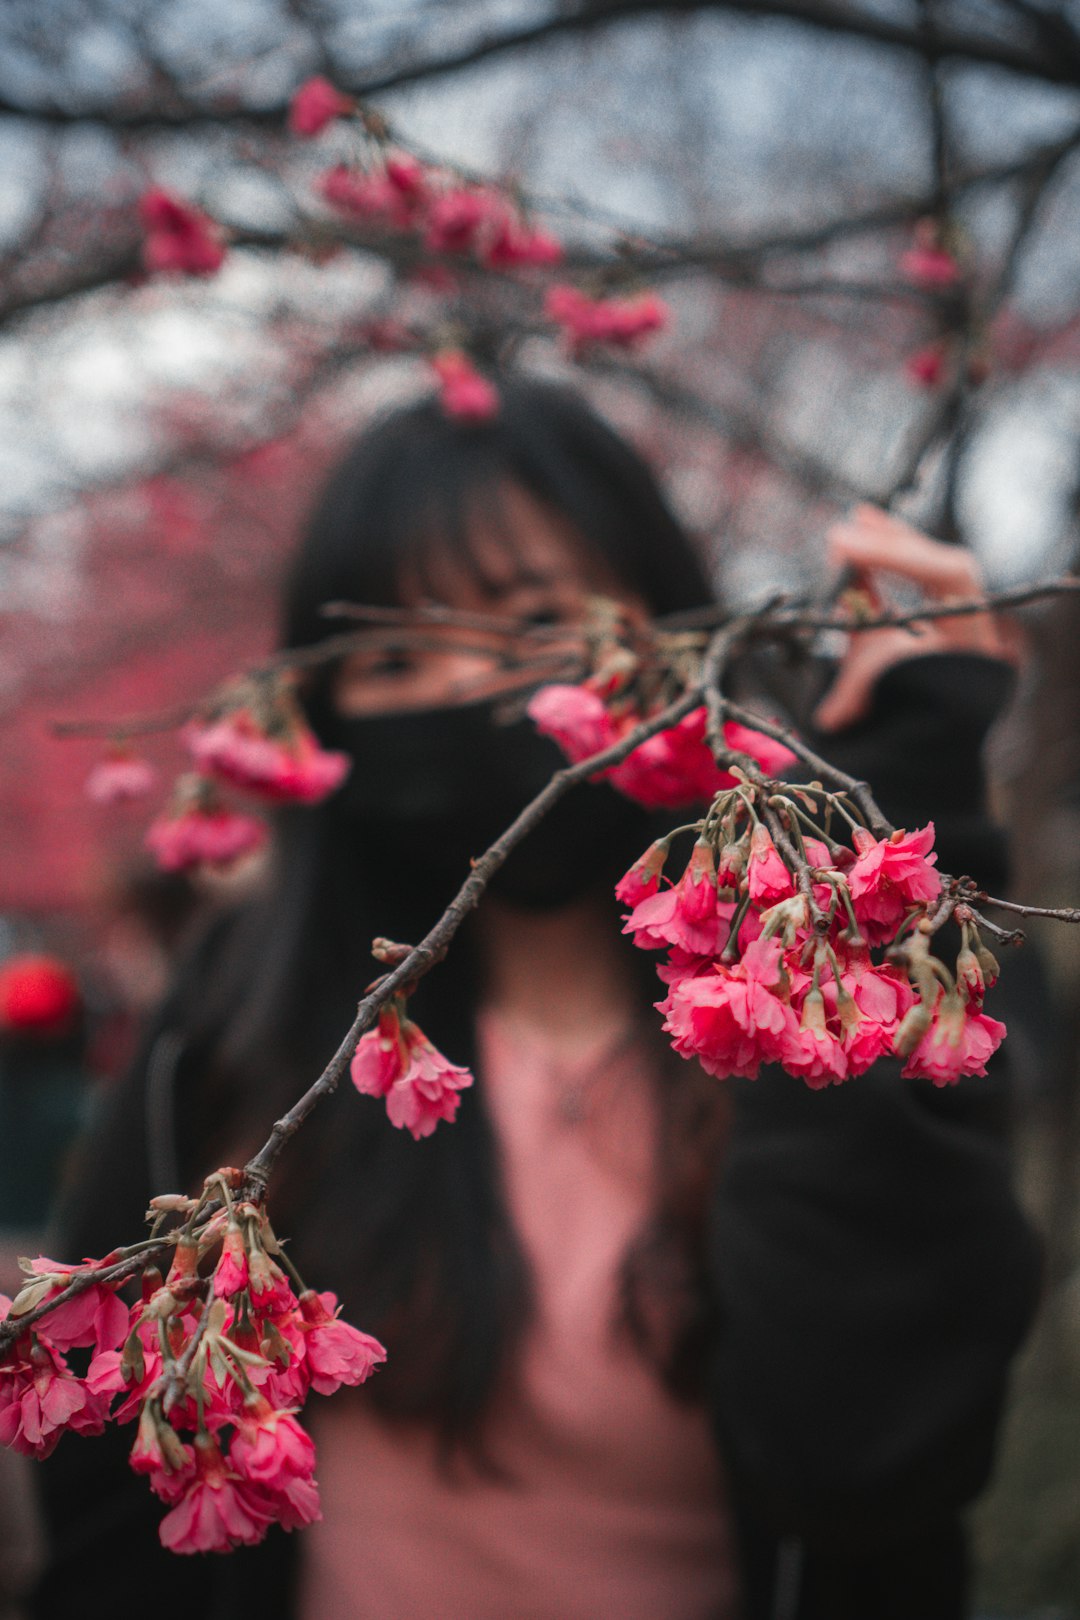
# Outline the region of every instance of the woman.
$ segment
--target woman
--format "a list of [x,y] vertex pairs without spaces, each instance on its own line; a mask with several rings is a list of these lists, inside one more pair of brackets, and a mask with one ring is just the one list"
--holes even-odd
[[[35,1612],[57,1616],[100,1591],[102,1614],[116,1605],[105,1571],[120,1564],[166,1615],[257,1600],[264,1615],[365,1617],[632,1616],[943,1620],[963,1614],[964,1556],[957,1515],[985,1478],[1006,1367],[1032,1309],[1036,1261],[1009,1190],[992,1085],[929,1096],[882,1069],[835,1093],[812,1095],[783,1075],[720,1087],[669,1054],[654,1022],[652,966],[620,940],[610,885],[657,831],[655,820],[601,786],[576,789],[508,862],[483,907],[415,997],[412,1011],[439,1048],[479,1075],[456,1123],[417,1145],[353,1095],[336,1097],[311,1120],[273,1195],[273,1216],[301,1270],[389,1345],[388,1365],[353,1404],[342,1398],[314,1417],[326,1519],[308,1533],[212,1562],[165,1559],[153,1545],[153,1505],[93,1446],[66,1441],[46,1474],[57,1541]],[[416,658],[357,655],[327,670],[305,696],[320,739],[354,756],[347,787],[320,807],[282,815],[274,873],[262,897],[203,941],[166,1005],[141,1063],[102,1121],[65,1223],[71,1252],[103,1251],[135,1229],[153,1182],[192,1183],[217,1162],[238,1161],[335,1046],[371,970],[371,937],[415,939],[439,913],[478,854],[560,762],[527,723],[493,725],[505,679],[495,659],[449,641]],[[320,605],[338,599],[410,604],[423,598],[549,623],[575,619],[591,594],[617,596],[632,614],[664,614],[709,600],[703,571],[644,466],[576,397],[555,386],[507,378],[495,422],[466,429],[424,404],[392,416],[357,445],[329,485],[287,589],[283,642],[306,646],[329,633]],[[982,815],[978,747],[1009,680],[986,622],[940,626],[901,664],[885,639],[860,638],[821,711],[835,759],[874,780],[888,812],[912,826],[937,813],[943,860],[996,882],[1000,853]],[[837,559],[871,568],[885,558],[937,596],[970,594],[966,558],[865,511],[833,537]]]

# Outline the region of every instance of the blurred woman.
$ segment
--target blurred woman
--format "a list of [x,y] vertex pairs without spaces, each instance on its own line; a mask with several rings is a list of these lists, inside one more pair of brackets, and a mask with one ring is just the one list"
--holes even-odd
[[[986,1478],[1008,1360],[1032,1312],[1033,1244],[1009,1190],[996,1081],[931,1094],[885,1065],[841,1091],[813,1095],[783,1075],[721,1085],[671,1055],[658,1026],[652,965],[621,938],[610,887],[650,840],[670,827],[601,785],[576,788],[514,854],[409,1009],[437,1047],[478,1076],[456,1122],[418,1144],[350,1094],[324,1103],[283,1166],[272,1209],[299,1269],[388,1345],[388,1365],[360,1392],[312,1414],[325,1519],[309,1531],[216,1561],[169,1559],[154,1543],[154,1503],[92,1444],[67,1440],[45,1472],[56,1541],[35,1613],[96,1612],[136,1585],[164,1616],[257,1601],[262,1615],[353,1620],[640,1617],[952,1620],[964,1613],[965,1557],[958,1515]],[[326,668],[304,695],[319,740],[353,757],[345,787],[319,807],[281,813],[273,870],[261,897],[215,927],[180,975],[136,1067],[100,1124],[64,1224],[68,1251],[98,1253],[137,1230],[156,1165],[182,1186],[258,1147],[270,1120],[319,1072],[353,1015],[375,935],[414,941],[432,924],[478,855],[562,762],[528,722],[494,723],[508,678],[494,653],[439,638],[420,654],[358,653]],[[424,601],[544,624],[577,623],[592,595],[617,598],[633,620],[702,605],[711,595],[701,564],[642,461],[577,396],[558,386],[507,377],[494,421],[464,426],[426,402],[390,416],[359,441],[328,484],[286,588],[282,644],[304,648],[336,629],[319,612],[332,599],[410,606]],[[943,864],[1000,882],[1001,849],[983,814],[979,746],[1010,682],[991,621],[941,621],[918,645],[859,637],[821,711],[833,759],[873,781],[887,812],[911,826],[936,816]],[[938,597],[971,594],[970,560],[865,509],[833,536],[837,560],[893,568]]]

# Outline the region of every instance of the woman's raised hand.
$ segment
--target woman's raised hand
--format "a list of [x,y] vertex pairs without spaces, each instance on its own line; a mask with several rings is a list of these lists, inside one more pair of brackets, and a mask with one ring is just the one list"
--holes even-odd
[[[874,600],[888,610],[887,578],[908,580],[919,589],[928,606],[982,597],[985,588],[979,564],[967,549],[930,538],[902,520],[874,506],[863,503],[827,531],[828,558],[832,566],[854,570]],[[815,710],[814,723],[824,731],[838,730],[861,719],[869,709],[874,685],[887,668],[906,659],[931,653],[964,651],[1016,662],[1020,654],[1016,629],[989,611],[920,621],[912,625],[852,631],[835,680]]]

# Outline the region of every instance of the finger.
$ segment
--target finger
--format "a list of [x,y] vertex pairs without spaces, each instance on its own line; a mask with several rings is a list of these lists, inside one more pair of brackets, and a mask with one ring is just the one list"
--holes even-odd
[[832,526],[827,533],[828,555],[834,566],[881,571],[910,581],[922,589],[925,595],[941,599],[979,596],[982,591],[982,576],[975,558],[966,549],[932,539],[901,520],[872,507],[860,506],[846,519]]
[[870,708],[875,684],[884,671],[897,663],[922,654],[943,650],[943,639],[930,624],[919,628],[918,635],[899,629],[886,629],[853,634],[835,680],[814,711],[813,722],[820,731],[834,731],[850,725],[865,717]]

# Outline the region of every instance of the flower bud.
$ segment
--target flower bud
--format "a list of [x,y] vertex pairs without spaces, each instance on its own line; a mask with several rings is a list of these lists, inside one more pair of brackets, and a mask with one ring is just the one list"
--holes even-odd
[[1000,974],[1000,966],[994,955],[978,938],[975,947],[975,953],[985,981],[987,986],[992,987],[996,982]]
[[183,1236],[176,1244],[172,1263],[166,1281],[169,1288],[185,1283],[189,1283],[197,1277],[199,1256],[199,1244],[194,1240]]
[[982,967],[974,951],[965,945],[958,954],[956,965],[956,981],[958,986],[964,990],[969,1000],[981,1003],[985,990],[985,983]]
[[121,1356],[120,1371],[125,1383],[141,1383],[145,1375],[145,1359],[140,1336],[137,1327],[125,1341]]
[[800,1024],[801,1028],[808,1029],[823,1035],[826,1030],[826,1012],[824,1000],[821,990],[815,986],[808,991],[804,999]]
[[837,992],[837,1009],[839,1021],[845,1032],[856,1031],[863,1021],[863,1016],[853,996],[841,985]]
[[715,913],[717,900],[715,874],[715,859],[712,846],[700,837],[694,847],[689,864],[679,884],[680,904],[686,915],[696,921],[703,921]]
[[963,1039],[966,1016],[965,1002],[960,995],[953,991],[945,994],[938,1009],[938,1032],[935,1039],[952,1048],[958,1047]]
[[737,890],[746,867],[748,852],[747,839],[745,835],[737,841],[725,843],[721,848],[717,867],[717,882],[719,887]]
[[900,1022],[893,1039],[893,1050],[898,1057],[908,1057],[929,1029],[933,1015],[932,1009],[926,1001],[916,1001]]
[[644,852],[619,881],[615,889],[616,898],[632,906],[637,904],[657,891],[670,848],[670,840],[658,839]]

